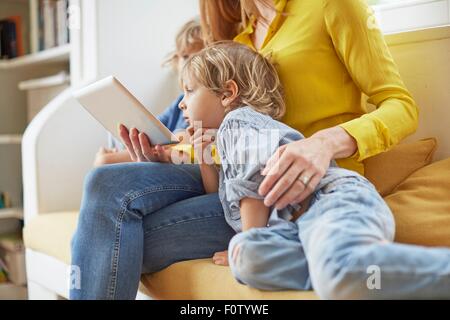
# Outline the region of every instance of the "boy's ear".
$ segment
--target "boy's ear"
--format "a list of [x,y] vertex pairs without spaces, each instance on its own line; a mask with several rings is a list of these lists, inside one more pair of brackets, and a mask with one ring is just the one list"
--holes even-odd
[[230,106],[236,99],[238,97],[239,91],[238,87],[235,81],[234,80],[230,80],[226,82],[225,87],[225,91],[222,97],[222,104],[225,108],[226,107]]

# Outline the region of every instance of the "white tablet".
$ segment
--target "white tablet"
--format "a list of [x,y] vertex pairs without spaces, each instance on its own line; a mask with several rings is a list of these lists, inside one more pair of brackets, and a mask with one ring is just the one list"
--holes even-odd
[[118,129],[119,124],[124,124],[128,129],[135,128],[141,132],[146,133],[149,138],[152,145],[165,145],[177,143],[179,142],[178,138],[158,119],[140,103],[138,99],[133,95],[129,91],[117,78],[111,76],[94,83],[74,93],[75,97],[88,112],[98,121],[116,138],[120,140]]

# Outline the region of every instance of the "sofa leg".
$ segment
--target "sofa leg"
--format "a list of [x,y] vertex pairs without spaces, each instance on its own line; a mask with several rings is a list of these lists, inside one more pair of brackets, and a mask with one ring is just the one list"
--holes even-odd
[[42,286],[41,285],[31,281],[29,281],[27,285],[28,291],[28,299],[31,300],[61,300],[62,298],[54,292],[51,291]]

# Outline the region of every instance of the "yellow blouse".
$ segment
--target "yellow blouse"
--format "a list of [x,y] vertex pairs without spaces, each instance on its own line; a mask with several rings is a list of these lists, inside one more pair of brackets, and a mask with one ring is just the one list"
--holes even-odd
[[[275,0],[277,15],[269,27],[269,31],[259,52],[265,55],[271,55],[285,89],[287,110],[283,122],[299,131],[308,137],[320,130],[339,125],[357,140],[358,150],[351,158],[338,160],[338,164],[342,167],[364,173],[362,160],[388,150],[402,139],[416,130],[418,119],[418,108],[403,82],[384,40],[382,33],[376,24],[373,12],[364,0]],[[251,40],[254,18],[235,40],[255,49]],[[376,106],[376,110],[370,113],[361,102],[362,92],[369,97],[368,102]]]

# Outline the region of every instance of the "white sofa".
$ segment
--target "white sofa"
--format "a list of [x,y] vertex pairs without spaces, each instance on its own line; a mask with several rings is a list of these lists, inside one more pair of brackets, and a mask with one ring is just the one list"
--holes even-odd
[[[67,285],[68,265],[70,254],[68,247],[71,236],[66,230],[74,230],[75,226],[59,225],[66,222],[64,215],[71,215],[79,209],[83,179],[90,168],[97,149],[107,143],[106,132],[71,98],[70,88],[45,108],[27,129],[23,143],[23,162],[25,205],[25,230],[27,241],[26,259],[29,295],[30,299],[54,299],[60,297],[67,298],[68,292]],[[413,94],[420,107],[420,124],[417,133],[407,140],[414,140],[427,137],[436,137],[439,145],[435,160],[443,159],[450,156],[450,128],[448,124],[450,116],[450,26],[390,35],[386,37],[387,41],[396,60],[406,84]],[[250,292],[250,298],[277,298],[290,296],[262,295],[256,290]],[[189,269],[185,275],[192,275],[197,267]],[[240,297],[224,293],[220,298]],[[314,298],[313,293],[306,293],[303,298]],[[53,223],[53,229],[48,229],[49,221]],[[197,268],[206,268],[201,263]],[[196,286],[192,277],[191,285]],[[47,238],[40,242],[39,238]],[[138,297],[147,298],[143,294]],[[150,283],[143,281],[150,287]]]

